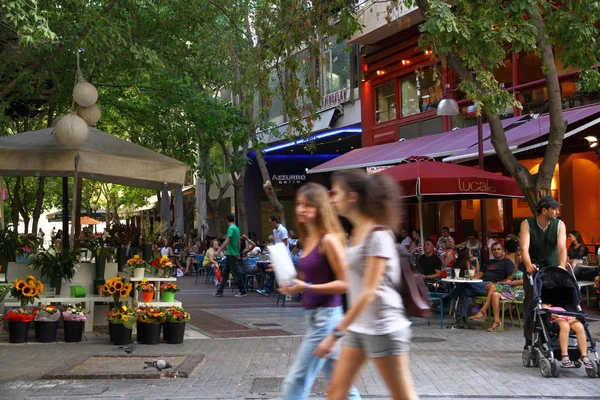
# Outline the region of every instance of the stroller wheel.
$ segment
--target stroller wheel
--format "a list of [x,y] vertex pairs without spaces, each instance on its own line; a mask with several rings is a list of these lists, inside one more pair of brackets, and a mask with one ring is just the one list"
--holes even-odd
[[592,361],[592,364],[593,368],[586,368],[586,373],[590,378],[594,378],[598,376],[600,376],[599,373],[598,363],[599,364],[598,362],[594,363]]
[[552,366],[554,366],[554,363],[551,363],[548,359],[544,358],[540,360],[540,371],[542,375],[542,376],[547,378],[553,375]]
[[559,373],[560,361],[556,359],[555,359],[553,363],[551,363],[551,375],[556,378],[559,377]]
[[582,365],[582,363],[578,360],[574,361],[573,361],[575,368],[580,368]]
[[539,363],[540,357],[539,351],[535,349],[533,349],[531,353],[531,362],[534,368],[535,367],[539,367]]
[[531,367],[532,365],[532,352],[529,350],[524,350],[522,354],[522,362],[524,367]]

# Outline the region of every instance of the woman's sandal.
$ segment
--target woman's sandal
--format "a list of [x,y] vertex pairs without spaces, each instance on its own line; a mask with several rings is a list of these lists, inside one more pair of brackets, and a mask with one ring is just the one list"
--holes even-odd
[[492,332],[497,330],[496,329],[501,325],[501,322],[499,321],[494,321],[491,327],[487,329],[488,332]]
[[574,363],[570,360],[568,355],[562,355],[561,358],[562,361],[560,362],[562,363],[561,367],[564,368],[573,368],[575,367]]
[[478,320],[485,317],[485,314],[484,314],[479,311],[480,312],[478,312],[472,316],[471,317],[472,320]]
[[584,356],[580,358],[580,362],[583,363],[584,367],[587,369],[593,369],[593,365],[591,361],[588,356]]

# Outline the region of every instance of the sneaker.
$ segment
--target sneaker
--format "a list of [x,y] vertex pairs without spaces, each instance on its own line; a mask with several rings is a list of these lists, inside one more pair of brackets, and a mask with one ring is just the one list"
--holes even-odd
[[217,292],[216,292],[212,294],[214,295],[212,296],[217,297],[223,297],[223,293]]
[[246,297],[247,294],[245,293],[239,293],[234,296],[237,298]]
[[267,296],[271,295],[265,290],[260,289],[256,291],[257,293],[261,295],[269,297]]

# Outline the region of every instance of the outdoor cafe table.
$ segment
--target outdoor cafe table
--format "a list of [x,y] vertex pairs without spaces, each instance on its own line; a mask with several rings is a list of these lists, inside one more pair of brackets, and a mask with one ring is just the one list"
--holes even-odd
[[[441,281],[444,282],[455,284],[477,283],[480,283],[484,281],[482,279],[478,279],[450,278],[442,278]],[[455,329],[455,325],[457,325],[459,321],[459,319],[457,316],[457,320],[453,326],[447,325],[449,326],[446,327]],[[456,302],[456,307],[458,310],[459,303],[459,299],[457,299]],[[453,308],[450,308],[449,315],[451,315],[452,309]],[[467,327],[469,327],[468,323],[466,323]]]

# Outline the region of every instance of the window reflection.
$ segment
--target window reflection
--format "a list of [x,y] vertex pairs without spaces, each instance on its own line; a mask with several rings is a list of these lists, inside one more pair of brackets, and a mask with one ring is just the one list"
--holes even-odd
[[330,94],[341,90],[350,88],[350,59],[351,55],[346,42],[336,43],[336,38],[332,37],[325,40],[324,48],[325,47],[323,63],[323,74],[324,78],[323,87],[323,95]]
[[402,117],[413,115],[418,113],[436,109],[439,102],[442,98],[443,92],[440,78],[435,67],[415,71],[417,72],[401,80]]
[[396,83],[397,82],[393,81],[376,88],[377,105],[376,110],[376,122],[383,122],[391,120],[396,119]]

